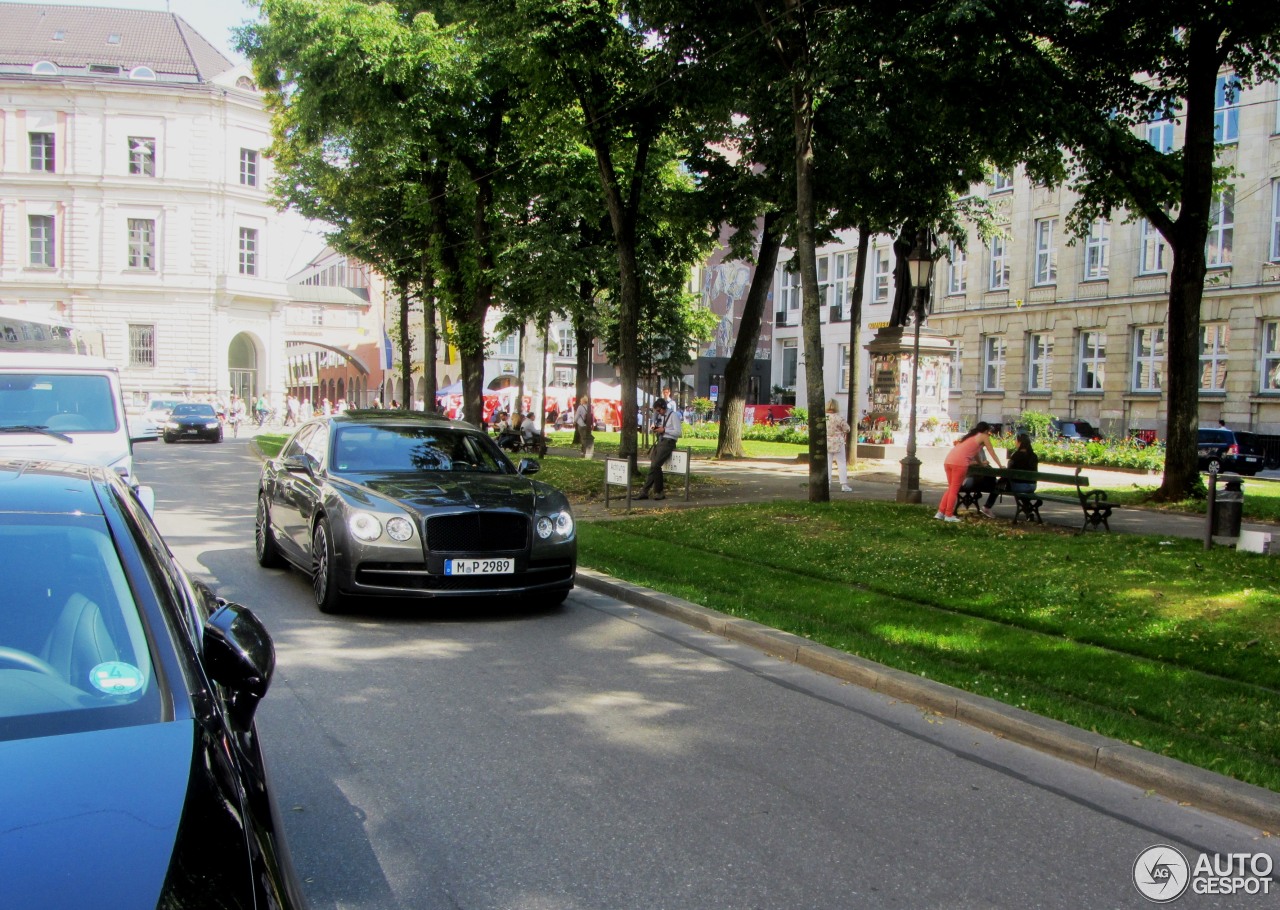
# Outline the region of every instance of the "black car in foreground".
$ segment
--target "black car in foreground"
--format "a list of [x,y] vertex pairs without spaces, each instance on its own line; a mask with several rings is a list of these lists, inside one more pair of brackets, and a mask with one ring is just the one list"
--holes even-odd
[[267,568],[289,562],[312,577],[314,600],[322,612],[339,612],[347,595],[414,599],[516,596],[542,606],[562,602],[575,583],[577,547],[575,523],[565,494],[532,478],[539,462],[524,458],[516,468],[488,434],[466,423],[414,412],[362,410],[317,418],[301,426],[275,457],[265,462],[260,479],[255,539],[258,562]]
[[1224,427],[1212,428],[1198,428],[1197,435],[1198,465],[1201,471],[1230,472],[1252,476],[1265,467],[1265,454],[1254,434],[1234,431]]
[[0,457],[0,806],[0,864],[5,907],[130,907],[296,908],[305,906],[286,854],[252,718],[271,678],[275,651],[265,628],[247,609],[223,602],[187,577],[152,524],[143,499],[109,468]]
[[163,438],[166,443],[172,443],[181,439],[194,440],[203,440],[215,443],[221,442],[223,438],[223,428],[213,405],[205,403],[178,403],[171,409],[163,430]]

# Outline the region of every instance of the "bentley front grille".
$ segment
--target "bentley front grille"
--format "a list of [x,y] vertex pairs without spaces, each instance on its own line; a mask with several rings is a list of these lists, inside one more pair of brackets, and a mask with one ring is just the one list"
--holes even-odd
[[524,550],[528,545],[530,531],[528,516],[513,512],[477,512],[429,517],[426,523],[426,540],[428,549],[436,553],[459,552],[506,552]]

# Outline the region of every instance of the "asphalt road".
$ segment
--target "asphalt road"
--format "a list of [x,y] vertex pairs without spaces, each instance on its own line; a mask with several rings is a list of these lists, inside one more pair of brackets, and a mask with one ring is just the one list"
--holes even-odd
[[[1141,852],[1156,844],[1176,845],[1193,862],[1200,853],[1280,853],[1257,831],[1145,793],[1100,775],[584,590],[550,613],[523,613],[498,606],[447,610],[395,607],[343,617],[322,616],[311,606],[307,579],[293,572],[260,570],[252,558],[252,528],[257,462],[243,438],[218,445],[138,446],[138,474],[156,490],[160,527],[186,568],[261,614],[278,643],[278,670],[258,719],[298,870],[315,908],[513,908],[537,910],[716,910],[834,908],[1110,908],[1151,906],[1133,885],[1133,865]],[[1276,895],[1212,897],[1187,893],[1174,907],[1275,907]]]

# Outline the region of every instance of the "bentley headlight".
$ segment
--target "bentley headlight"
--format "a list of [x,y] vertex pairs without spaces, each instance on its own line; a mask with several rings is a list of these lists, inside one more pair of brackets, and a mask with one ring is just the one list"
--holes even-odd
[[535,527],[536,532],[541,539],[549,539],[553,534],[566,539],[572,535],[574,528],[574,523],[572,517],[568,511],[561,511],[548,516],[539,517]]
[[411,522],[405,518],[401,517],[393,517],[387,521],[386,528],[388,535],[393,539],[397,541],[407,541],[413,536],[413,527]]
[[545,539],[550,537],[554,529],[554,524],[550,518],[544,516],[539,518],[536,524],[536,532],[540,538]]
[[574,528],[574,522],[571,514],[567,511],[559,512],[555,517],[555,527],[556,533],[565,538],[569,537],[573,534]]
[[348,520],[348,526],[353,536],[362,541],[373,541],[380,537],[382,532],[382,526],[376,517],[370,514],[361,512],[353,514]]

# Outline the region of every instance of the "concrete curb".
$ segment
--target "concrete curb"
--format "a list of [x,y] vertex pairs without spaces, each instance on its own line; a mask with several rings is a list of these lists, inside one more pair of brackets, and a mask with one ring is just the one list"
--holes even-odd
[[656,613],[850,683],[929,710],[1037,750],[1087,767],[1100,773],[1268,832],[1280,832],[1280,797],[1276,793],[989,699],[860,658],[748,620],[743,620],[579,566],[576,582],[585,588]]

